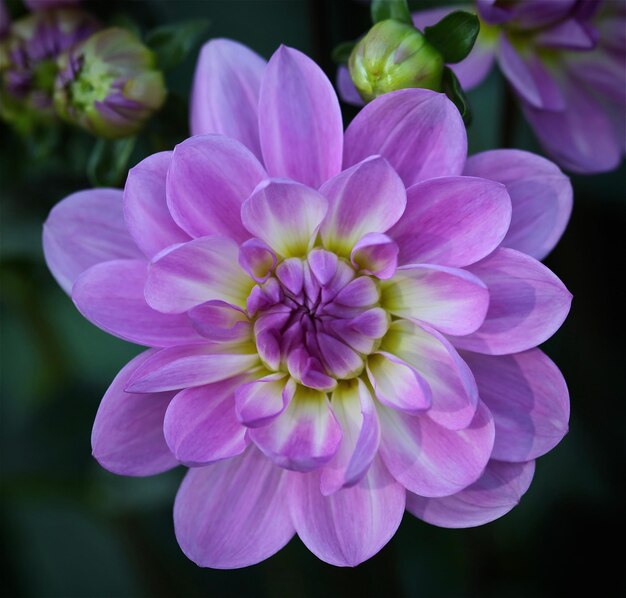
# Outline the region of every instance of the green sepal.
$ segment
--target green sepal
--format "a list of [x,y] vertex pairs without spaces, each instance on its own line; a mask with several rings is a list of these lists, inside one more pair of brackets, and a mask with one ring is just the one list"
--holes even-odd
[[351,53],[355,46],[357,42],[355,41],[347,41],[339,44],[333,48],[331,56],[332,60],[338,65],[347,64]]
[[372,0],[371,7],[371,13],[372,21],[374,24],[384,20],[391,19],[412,25],[412,19],[407,0]]
[[87,175],[92,185],[98,187],[118,187],[123,183],[127,174],[128,164],[137,140],[136,136],[115,140],[98,139],[94,145],[87,164]]
[[458,63],[468,56],[473,47],[480,30],[480,23],[478,17],[472,13],[461,11],[456,11],[449,14],[433,26],[425,27],[424,34],[426,38],[443,56],[446,63],[451,64]]
[[158,67],[163,70],[169,70],[182,63],[199,42],[209,27],[210,21],[203,19],[195,19],[169,25],[161,26],[149,32],[146,37],[146,43],[156,55]]
[[470,126],[472,117],[469,102],[455,74],[450,68],[446,67],[443,72],[442,83],[443,91],[446,95],[455,105],[459,111],[466,126]]

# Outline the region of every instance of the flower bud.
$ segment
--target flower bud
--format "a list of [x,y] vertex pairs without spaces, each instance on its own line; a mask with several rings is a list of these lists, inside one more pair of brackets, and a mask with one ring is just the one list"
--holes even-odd
[[155,68],[155,55],[129,31],[118,28],[111,28],[99,32],[75,47],[59,60],[60,68],[55,87],[54,102],[58,113],[67,120],[86,129],[96,135],[109,138],[117,138],[131,135],[138,131],[157,109],[162,106],[166,96],[163,74]]
[[7,37],[0,42],[0,117],[26,131],[33,123],[54,118],[53,98],[54,84],[58,68],[57,63],[58,57],[74,44],[87,38],[99,28],[97,21],[87,13],[76,9],[59,9],[34,13],[12,23]]
[[356,88],[363,99],[369,101],[383,94],[400,89],[417,87],[440,91],[444,64],[443,57],[434,47],[430,45],[422,34],[412,26],[395,20],[390,19],[376,23],[357,44],[351,53],[348,64],[351,77]]

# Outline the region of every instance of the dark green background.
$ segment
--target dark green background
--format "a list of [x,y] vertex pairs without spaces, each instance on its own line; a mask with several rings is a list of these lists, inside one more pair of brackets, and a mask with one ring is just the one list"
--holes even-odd
[[[621,317],[624,306],[625,169],[602,176],[574,177],[575,207],[570,227],[547,262],[574,294],[573,309],[565,325],[545,347],[564,372],[570,388],[572,405],[571,432],[555,450],[539,460],[534,483],[518,508],[499,521],[476,529],[451,531],[432,527],[407,515],[394,539],[373,559],[353,570],[334,568],[319,561],[296,539],[278,554],[260,565],[239,571],[200,570],[178,551],[170,512],[182,469],[145,480],[117,477],[101,469],[90,455],[90,428],[100,399],[116,372],[139,348],[111,337],[85,322],[53,280],[44,265],[40,242],[41,225],[51,207],[70,192],[88,187],[84,162],[94,142],[88,135],[63,133],[61,145],[48,155],[40,150],[45,140],[20,141],[3,124],[0,133],[0,177],[2,240],[0,269],[1,299],[2,408],[1,421],[2,508],[0,512],[3,595],[40,597],[301,596],[491,596],[495,597],[566,596],[576,591],[611,597],[623,592],[623,556],[609,547],[609,538],[621,545],[624,504],[625,369]],[[347,0],[234,0],[226,1],[151,1],[86,3],[107,19],[125,13],[146,31],[155,26],[195,17],[212,19],[208,36],[237,38],[268,58],[281,42],[309,53],[334,78],[329,52],[335,43],[357,37],[368,25],[367,5]],[[504,82],[496,72],[471,97],[475,120],[469,131],[471,152],[506,145],[538,150],[518,111],[505,108]],[[187,135],[185,107],[195,60],[196,53],[168,75],[170,87],[184,99],[173,103],[160,139],[170,144]],[[131,164],[151,150],[140,143]],[[346,122],[356,113],[346,107]]]

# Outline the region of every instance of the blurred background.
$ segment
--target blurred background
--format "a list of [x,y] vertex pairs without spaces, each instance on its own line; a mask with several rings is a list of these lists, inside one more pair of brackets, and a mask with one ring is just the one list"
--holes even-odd
[[[1,535],[3,596],[41,597],[362,596],[450,597],[457,596],[503,597],[558,596],[589,592],[596,596],[624,595],[623,555],[611,548],[610,539],[620,545],[623,531],[626,398],[623,347],[619,321],[626,302],[623,288],[626,218],[626,168],[602,176],[574,177],[575,205],[571,223],[560,244],[546,261],[575,295],[570,318],[544,349],[563,370],[571,391],[571,432],[557,448],[538,461],[534,482],[519,506],[506,517],[484,527],[466,530],[439,530],[407,515],[395,537],[378,555],[354,570],[334,568],[319,561],[296,539],[269,561],[241,571],[201,570],[183,556],[174,537],[171,509],[183,468],[148,479],[116,477],[100,468],[90,455],[90,429],[101,397],[118,370],[141,349],[103,333],[82,318],[45,268],[40,241],[42,224],[52,206],[70,192],[90,187],[89,162],[96,140],[86,133],[64,130],[24,139],[0,122],[1,314]],[[281,42],[310,54],[334,80],[331,50],[338,42],[355,38],[370,26],[367,3],[345,0],[113,1],[84,3],[105,20],[134,21],[143,32],[181,20],[208,19],[211,25],[203,37],[230,37],[245,43],[267,58]],[[507,146],[540,151],[516,107],[509,105],[501,76],[494,71],[486,83],[469,95],[475,118],[469,130],[470,153]],[[132,166],[156,147],[170,147],[187,136],[187,103],[198,46],[166,76],[171,98],[143,141],[133,148],[128,165]],[[352,107],[343,106],[346,125],[356,112]],[[18,2],[7,3],[15,15],[24,10]]]

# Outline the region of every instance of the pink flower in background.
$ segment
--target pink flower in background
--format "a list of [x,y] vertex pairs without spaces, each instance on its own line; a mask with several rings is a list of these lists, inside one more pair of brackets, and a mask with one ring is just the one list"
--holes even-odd
[[466,134],[459,113],[444,95],[421,89],[400,90],[377,99],[363,109],[344,133],[338,101],[328,79],[310,58],[282,46],[268,62],[234,41],[214,40],[203,48],[196,71],[192,102],[192,137],[171,151],[152,155],[130,171],[124,192],[99,188],[72,194],[52,210],[43,233],[48,266],[84,316],[109,333],[150,348],[129,363],[113,381],[98,410],[92,436],[93,454],[107,470],[126,475],[152,475],[182,464],[190,467],[176,498],[173,522],[184,554],[203,567],[234,568],[255,564],[280,550],[296,533],[311,551],[327,563],[351,567],[373,556],[392,538],[406,509],[424,521],[446,527],[473,527],[500,517],[516,505],[532,480],[535,459],[553,448],[566,433],[569,411],[567,388],[558,368],[536,347],[560,328],[572,298],[558,278],[539,262],[561,237],[572,207],[569,180],[549,161],[521,151],[493,151],[466,158]]
[[[453,67],[464,89],[470,89],[482,82],[496,62],[520,100],[524,114],[546,152],[565,168],[575,172],[589,174],[612,170],[618,166],[625,152],[626,102],[626,3],[612,0],[516,0],[505,3],[494,0],[477,0],[476,8],[481,21],[481,31],[474,48],[466,60]],[[435,23],[448,13],[463,7],[456,6],[414,13],[414,24],[421,29]],[[352,93],[344,74],[342,81],[346,94]]]

